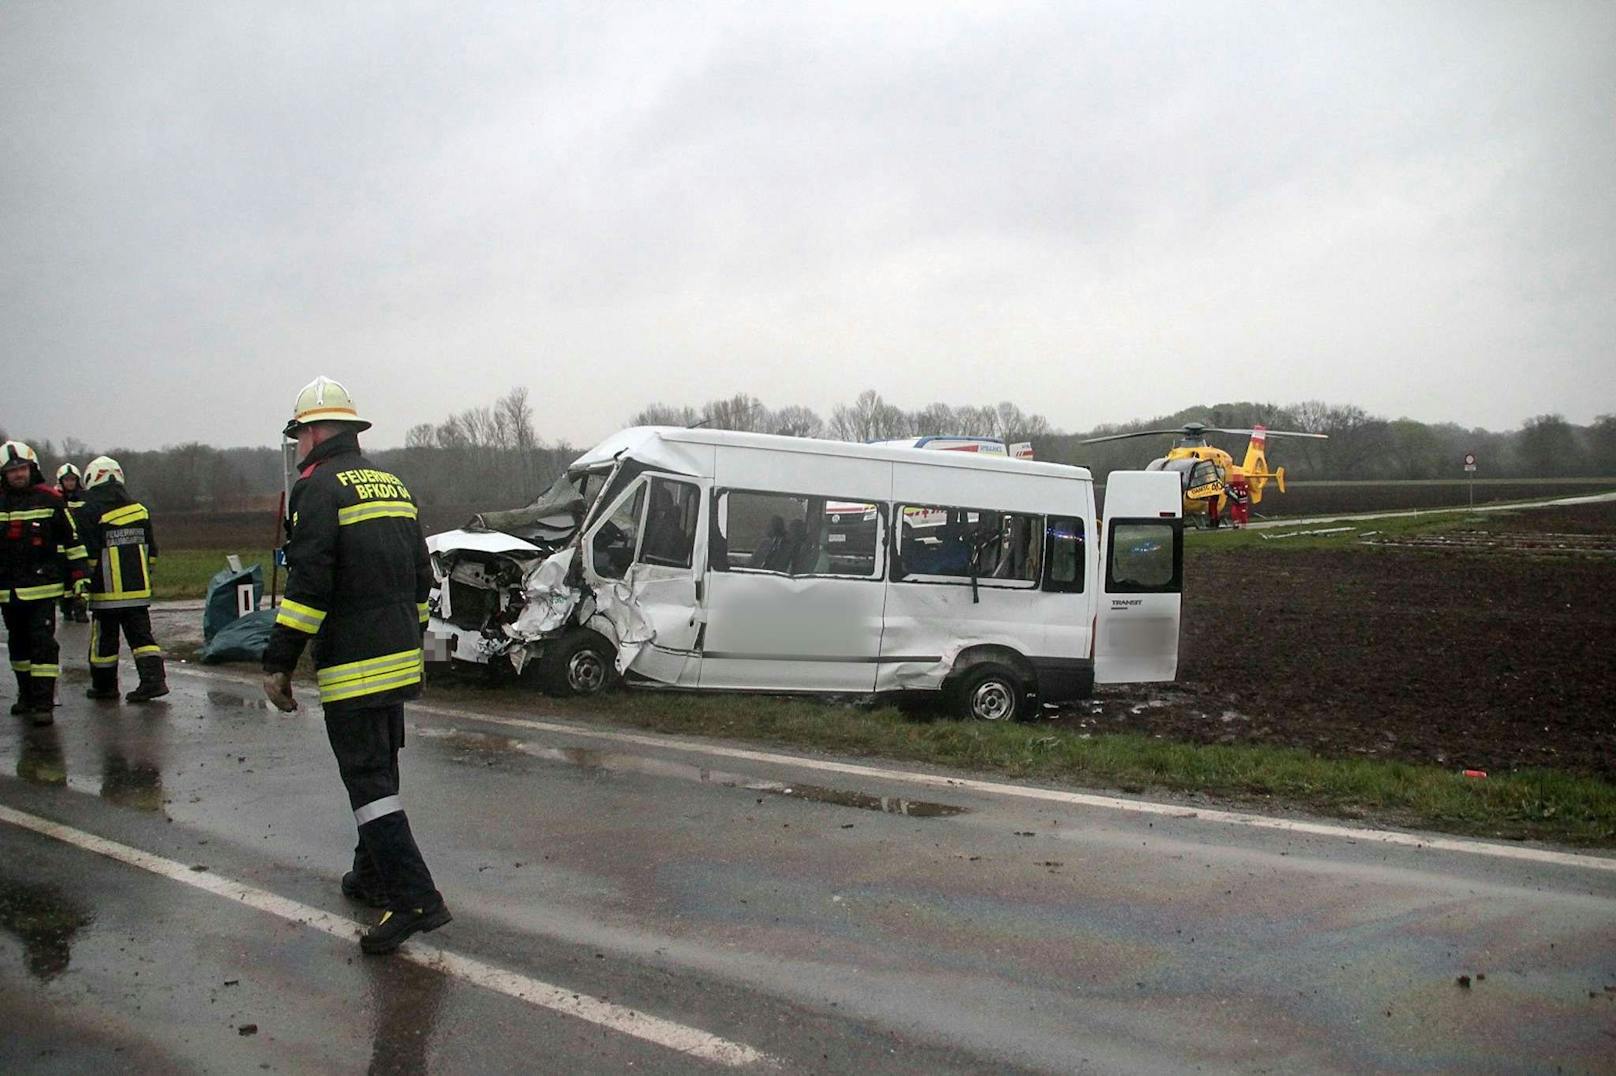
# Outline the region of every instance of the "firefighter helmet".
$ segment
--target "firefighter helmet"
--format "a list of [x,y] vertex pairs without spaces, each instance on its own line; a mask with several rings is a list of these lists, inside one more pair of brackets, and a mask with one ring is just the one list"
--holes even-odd
[[0,471],[8,471],[20,467],[28,467],[31,471],[31,481],[36,484],[44,482],[36,454],[30,446],[20,441],[5,441],[0,447]]
[[295,437],[298,429],[305,425],[325,421],[345,423],[354,427],[356,432],[370,428],[371,423],[360,418],[348,391],[341,383],[321,375],[300,390],[294,409],[294,414],[283,430],[284,437]]
[[58,469],[56,473],[56,479],[59,486],[64,476],[71,475],[79,480],[81,487],[83,483],[83,478],[82,473],[78,467],[70,463],[64,463]]
[[120,463],[109,456],[99,456],[87,465],[87,474],[83,480],[83,485],[87,489],[96,487],[108,481],[116,481],[121,484],[124,482],[124,476]]

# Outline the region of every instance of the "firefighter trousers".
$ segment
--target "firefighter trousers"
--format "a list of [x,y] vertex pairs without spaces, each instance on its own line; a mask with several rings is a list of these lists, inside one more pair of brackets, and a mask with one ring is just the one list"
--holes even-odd
[[127,642],[144,680],[161,675],[162,653],[152,631],[149,606],[130,607],[92,610],[89,649],[89,658],[93,686],[103,690],[114,690],[117,684],[120,641],[120,633]]
[[8,637],[10,664],[17,678],[19,689],[27,697],[35,697],[46,689],[54,693],[54,683],[60,677],[59,646],[55,637],[56,599],[20,600],[13,598],[0,605]]
[[398,753],[404,744],[404,716],[402,704],[325,714],[326,728],[359,833],[352,867],[363,887],[385,893],[388,908],[398,912],[435,908],[443,902],[415,841],[401,803]]

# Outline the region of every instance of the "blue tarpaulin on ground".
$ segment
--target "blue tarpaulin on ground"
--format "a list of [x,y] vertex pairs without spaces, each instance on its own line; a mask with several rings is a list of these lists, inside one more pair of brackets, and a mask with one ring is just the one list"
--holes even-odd
[[262,566],[255,564],[238,572],[227,567],[215,575],[209,582],[203,613],[203,632],[205,641],[211,641],[216,634],[238,618],[237,586],[251,582],[253,589],[253,609],[257,609],[263,593]]
[[261,661],[273,628],[276,613],[274,609],[258,610],[236,619],[217,632],[199,651],[198,658],[202,663],[214,663],[230,661]]

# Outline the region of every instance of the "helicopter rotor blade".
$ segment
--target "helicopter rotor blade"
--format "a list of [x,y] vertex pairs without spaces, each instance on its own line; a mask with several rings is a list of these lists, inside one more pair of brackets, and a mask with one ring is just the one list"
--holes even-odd
[[[1293,431],[1287,431],[1267,429],[1263,431],[1266,435],[1285,436],[1291,436],[1322,439],[1328,439],[1327,434]],[[1236,435],[1253,436],[1258,432],[1253,429],[1214,428],[1208,427],[1205,432],[1212,432]]]
[[1139,431],[1088,438],[1078,442],[1082,444],[1089,444],[1149,436],[1171,435],[1176,436],[1184,436],[1185,432],[1182,428],[1177,429],[1146,431]]

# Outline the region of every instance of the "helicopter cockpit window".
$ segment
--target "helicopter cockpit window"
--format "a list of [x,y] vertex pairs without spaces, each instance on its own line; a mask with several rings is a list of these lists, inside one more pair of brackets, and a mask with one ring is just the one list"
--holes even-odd
[[1220,470],[1211,460],[1201,460],[1196,463],[1189,477],[1189,487],[1195,488],[1211,484],[1221,483],[1223,479]]
[[1181,489],[1188,490],[1191,485],[1191,474],[1193,470],[1200,461],[1190,458],[1167,460],[1163,469],[1179,473]]

